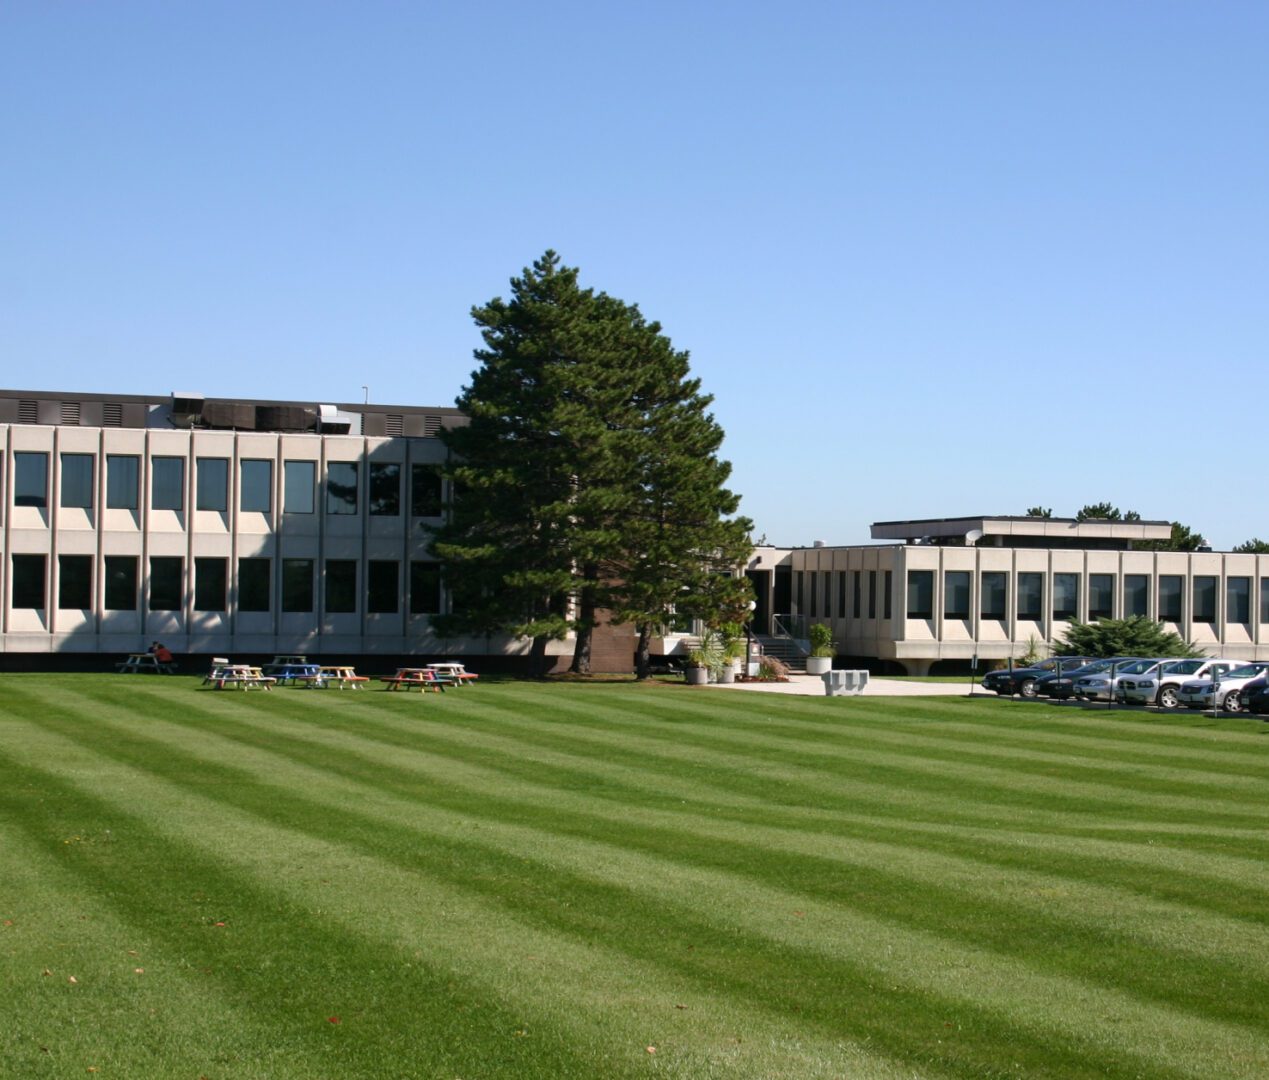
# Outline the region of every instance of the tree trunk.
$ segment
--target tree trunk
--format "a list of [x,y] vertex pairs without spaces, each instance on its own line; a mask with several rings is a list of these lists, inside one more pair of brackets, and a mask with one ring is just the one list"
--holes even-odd
[[588,564],[583,571],[583,582],[580,590],[575,649],[572,663],[569,669],[571,673],[589,675],[591,672],[591,656],[592,634],[595,621],[595,599],[591,583],[597,579],[598,568]]
[[647,624],[639,624],[637,628],[638,632],[638,639],[636,649],[636,670],[637,680],[646,680],[650,674],[650,647],[651,627]]
[[543,678],[547,673],[548,662],[546,654],[547,645],[549,638],[545,635],[537,635],[532,640],[530,659],[530,672],[534,678]]

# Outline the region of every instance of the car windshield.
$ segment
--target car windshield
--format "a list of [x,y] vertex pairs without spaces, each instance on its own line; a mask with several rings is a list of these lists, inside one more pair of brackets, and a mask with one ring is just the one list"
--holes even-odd
[[1158,664],[1158,661],[1152,660],[1138,660],[1118,668],[1116,673],[1121,674],[1135,675],[1144,673],[1150,670]]
[[1256,677],[1264,671],[1266,666],[1265,664],[1255,663],[1232,669],[1225,674],[1224,678],[1229,679],[1247,679]]
[[1196,672],[1207,662],[1201,659],[1192,659],[1176,661],[1168,664],[1163,668],[1163,672],[1167,674],[1180,675],[1188,675]]

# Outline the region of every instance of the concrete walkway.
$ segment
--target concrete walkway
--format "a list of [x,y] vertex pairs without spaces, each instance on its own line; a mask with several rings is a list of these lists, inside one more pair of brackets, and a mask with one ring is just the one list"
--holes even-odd
[[[967,676],[963,682],[947,683],[928,683],[910,680],[879,678],[870,678],[861,696],[967,696],[972,686]],[[792,674],[786,683],[750,681],[727,684],[708,684],[710,689],[812,696],[826,696],[822,677],[802,674]],[[974,683],[975,693],[995,697]]]

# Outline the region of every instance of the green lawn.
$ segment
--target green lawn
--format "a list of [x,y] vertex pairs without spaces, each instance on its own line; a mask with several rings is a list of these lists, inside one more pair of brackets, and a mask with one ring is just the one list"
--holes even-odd
[[1221,721],[979,698],[797,698],[666,685],[491,683],[441,696],[329,691],[215,692],[186,677],[0,675],[0,1077],[256,1078],[717,1077],[791,1078],[1269,1077],[1269,726],[1252,719]]

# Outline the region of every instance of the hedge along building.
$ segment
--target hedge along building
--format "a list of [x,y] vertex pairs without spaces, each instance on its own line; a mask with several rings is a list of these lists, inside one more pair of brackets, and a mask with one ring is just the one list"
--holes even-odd
[[839,657],[876,668],[924,675],[935,665],[963,668],[976,656],[984,663],[1023,655],[1033,643],[1043,649],[1062,635],[1071,621],[1142,615],[1158,621],[1205,652],[1243,659],[1269,659],[1269,555],[1141,550],[1141,545],[1170,538],[1168,522],[1121,522],[991,516],[883,522],[871,526],[874,545],[756,549],[746,571],[756,590],[755,629],[760,635],[788,630],[799,637],[810,622],[823,622],[832,627]]

